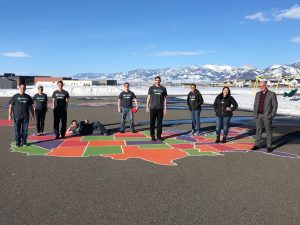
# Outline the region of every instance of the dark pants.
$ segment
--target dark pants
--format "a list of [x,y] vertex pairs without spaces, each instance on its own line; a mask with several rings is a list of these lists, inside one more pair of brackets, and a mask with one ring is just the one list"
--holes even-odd
[[155,124],[157,120],[157,137],[161,137],[162,131],[162,127],[163,113],[163,109],[150,109],[150,134],[151,136],[155,136]]
[[65,136],[67,123],[67,111],[59,111],[55,110],[53,111],[54,117],[54,132],[57,137],[59,136],[59,124],[61,120],[61,127],[60,134],[63,138]]
[[98,133],[94,131],[96,131],[100,132],[101,135],[105,134],[106,136],[108,133],[106,129],[102,123],[98,121],[96,121],[92,123],[93,127],[93,133]]
[[43,133],[44,131],[45,117],[46,113],[46,109],[42,110],[35,110],[36,119],[36,123],[37,133]]
[[267,118],[262,114],[258,113],[258,115],[256,119],[256,136],[255,145],[259,147],[261,144],[262,135],[263,127],[265,127],[265,129],[267,140],[267,148],[271,148],[272,146],[272,118]]
[[229,124],[231,117],[231,116],[229,117],[216,117],[216,134],[219,136],[221,133],[222,127],[223,129],[224,135],[227,136],[229,131]]
[[24,144],[28,143],[27,142],[28,131],[29,119],[27,119],[23,118],[21,119],[14,120],[15,135],[16,145],[18,145],[22,142]]

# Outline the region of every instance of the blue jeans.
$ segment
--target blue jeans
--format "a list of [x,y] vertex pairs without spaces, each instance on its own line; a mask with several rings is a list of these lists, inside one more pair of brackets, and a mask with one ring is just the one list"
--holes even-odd
[[20,144],[22,142],[24,144],[28,143],[27,142],[28,130],[29,123],[29,119],[27,118],[24,118],[15,120],[14,121],[15,135],[16,145]]
[[227,136],[229,131],[229,124],[231,117],[231,116],[229,117],[216,117],[216,134],[219,136],[221,133],[222,127],[224,131],[223,131],[225,136]]
[[125,124],[127,115],[128,115],[130,124],[130,130],[133,131],[134,129],[134,118],[132,110],[132,108],[126,108],[122,107],[121,118],[121,123],[120,130],[123,131],[125,130]]
[[191,111],[192,125],[192,129],[193,131],[197,131],[200,132],[200,112],[202,111],[198,110],[193,110]]

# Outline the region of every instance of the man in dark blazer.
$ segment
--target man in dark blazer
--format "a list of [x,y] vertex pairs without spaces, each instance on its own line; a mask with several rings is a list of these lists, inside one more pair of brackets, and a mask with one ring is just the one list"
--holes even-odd
[[256,94],[254,105],[254,116],[256,120],[256,135],[255,146],[252,147],[252,150],[256,150],[259,149],[261,143],[263,126],[265,128],[267,139],[267,149],[268,153],[273,151],[272,146],[272,121],[276,114],[278,106],[277,98],[275,93],[269,90],[268,90],[266,81],[260,81],[259,86],[261,91]]

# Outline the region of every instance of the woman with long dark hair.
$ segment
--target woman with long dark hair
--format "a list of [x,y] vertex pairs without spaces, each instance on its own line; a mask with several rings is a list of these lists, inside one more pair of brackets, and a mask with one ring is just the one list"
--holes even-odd
[[[216,113],[216,133],[217,137],[215,142],[218,143],[223,142],[221,143],[226,143],[229,130],[229,123],[231,118],[233,114],[232,112],[237,109],[238,105],[236,101],[231,95],[229,87],[224,87],[222,91],[216,98],[214,102],[214,109]],[[222,127],[223,129],[223,137],[221,141],[220,138]]]

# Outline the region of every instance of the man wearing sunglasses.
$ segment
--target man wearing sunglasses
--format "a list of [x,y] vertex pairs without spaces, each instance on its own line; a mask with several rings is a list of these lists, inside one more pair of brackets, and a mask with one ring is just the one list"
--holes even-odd
[[273,151],[272,146],[272,121],[276,114],[278,106],[277,98],[275,93],[269,90],[268,90],[266,81],[260,81],[259,86],[259,87],[261,91],[256,94],[254,105],[254,116],[256,120],[256,135],[255,146],[253,146],[251,150],[258,150],[260,147],[262,136],[262,132],[264,126],[265,128],[267,139],[267,150],[270,154]]

